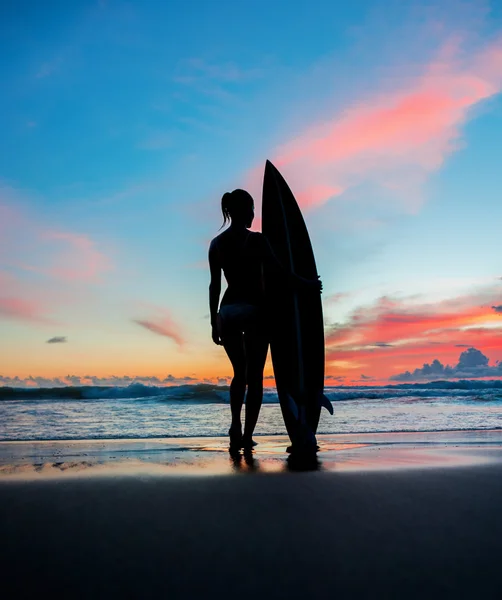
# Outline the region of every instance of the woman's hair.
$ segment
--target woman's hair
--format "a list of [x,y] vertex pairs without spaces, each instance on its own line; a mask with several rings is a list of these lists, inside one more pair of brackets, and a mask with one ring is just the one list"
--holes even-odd
[[234,191],[225,193],[222,197],[221,204],[221,208],[224,220],[222,226],[223,227],[232,219],[241,215],[254,208],[254,201],[251,195],[246,191],[242,189],[235,189]]

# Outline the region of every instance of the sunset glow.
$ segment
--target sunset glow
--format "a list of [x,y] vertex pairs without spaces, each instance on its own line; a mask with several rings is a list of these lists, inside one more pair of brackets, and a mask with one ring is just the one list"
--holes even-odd
[[[235,187],[248,187],[256,202],[257,216],[253,228],[258,230],[264,160],[271,159],[285,176],[305,214],[324,286],[327,385],[378,385],[458,378],[494,379],[502,377],[502,218],[500,152],[502,133],[502,14],[495,2],[467,2],[453,11],[449,2],[395,4],[391,26],[382,22],[380,2],[368,0],[356,9],[326,1],[321,25],[305,1],[289,13],[267,5],[270,15],[264,20],[261,1],[230,11],[231,2],[219,2],[213,13],[186,11],[181,3],[74,2],[55,14],[36,6],[29,20],[13,10],[2,19],[2,71],[0,197],[0,385],[124,385],[136,381],[158,385],[202,382],[229,383],[230,367],[223,349],[212,344],[209,328],[207,246],[221,225],[220,197]],[[281,20],[280,35],[271,24]]]

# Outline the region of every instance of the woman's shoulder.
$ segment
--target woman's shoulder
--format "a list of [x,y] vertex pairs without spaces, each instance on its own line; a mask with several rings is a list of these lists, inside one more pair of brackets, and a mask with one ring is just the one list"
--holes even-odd
[[[209,252],[214,254],[217,250],[220,253],[225,253],[232,250],[236,243],[238,244],[242,244],[242,240],[238,241],[228,233],[228,229],[224,231],[211,240],[209,247]],[[266,238],[261,232],[248,230],[247,234],[245,235],[244,244],[245,247],[261,248],[266,242]]]
[[221,241],[225,236],[225,232],[222,232],[222,233],[213,238],[210,243],[209,247],[210,251],[216,249],[221,242]]

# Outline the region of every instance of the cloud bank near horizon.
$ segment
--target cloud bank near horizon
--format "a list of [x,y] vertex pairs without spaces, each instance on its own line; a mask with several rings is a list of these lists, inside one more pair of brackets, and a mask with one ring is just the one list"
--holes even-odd
[[495,378],[502,377],[502,361],[498,361],[495,365],[489,366],[489,358],[476,348],[471,347],[461,353],[457,364],[453,366],[445,365],[438,359],[434,359],[430,364],[426,363],[420,368],[415,368],[412,373],[408,370],[390,377],[390,381],[401,382],[430,381],[436,379],[462,379]]
[[16,387],[23,388],[43,388],[76,386],[101,386],[124,387],[138,383],[146,385],[164,386],[173,385],[181,385],[193,383],[215,383],[210,379],[201,379],[191,376],[185,376],[179,377],[169,374],[163,378],[155,376],[133,376],[123,375],[121,376],[113,375],[102,377],[91,375],[77,376],[79,375],[69,375],[58,377],[49,377],[35,376],[21,377],[15,376],[13,377],[0,375],[0,386]]
[[431,355],[440,356],[442,362],[455,360],[458,354],[458,347],[474,347],[495,355],[495,359],[502,360],[502,323],[499,315],[492,307],[493,302],[502,297],[502,287],[497,283],[476,289],[472,293],[434,303],[421,301],[415,297],[403,298],[383,296],[372,304],[356,307],[349,315],[346,321],[332,325],[326,332],[326,358],[329,374],[347,375],[364,369],[365,374],[381,381],[402,372],[413,371],[418,360],[423,359],[423,365]]

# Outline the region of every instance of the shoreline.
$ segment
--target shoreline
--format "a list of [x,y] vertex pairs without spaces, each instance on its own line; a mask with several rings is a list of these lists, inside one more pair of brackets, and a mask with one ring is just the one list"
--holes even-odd
[[502,463],[502,430],[459,430],[443,432],[410,432],[318,435],[320,450],[313,461],[299,466],[285,451],[290,442],[286,435],[256,436],[258,445],[252,454],[228,454],[228,437],[135,439],[30,441],[0,442],[0,482],[21,479],[66,478],[74,476],[143,475],[228,475],[240,472],[280,473],[295,470],[315,470],[327,472],[362,471],[379,471],[460,467]]
[[[119,437],[61,438],[33,439],[0,439],[0,445],[5,444],[29,444],[62,443],[68,442],[75,443],[84,443],[101,442],[105,443],[124,442],[153,442],[161,440],[176,440],[180,441],[197,439],[198,440],[217,440],[228,439],[228,433],[219,435],[177,436]],[[405,430],[386,430],[318,433],[316,437],[322,437],[326,438],[331,437],[351,436],[408,435],[446,434],[493,433],[502,432],[502,427],[441,429]],[[276,433],[272,434],[255,432],[252,437],[258,439],[287,437],[286,433]]]

